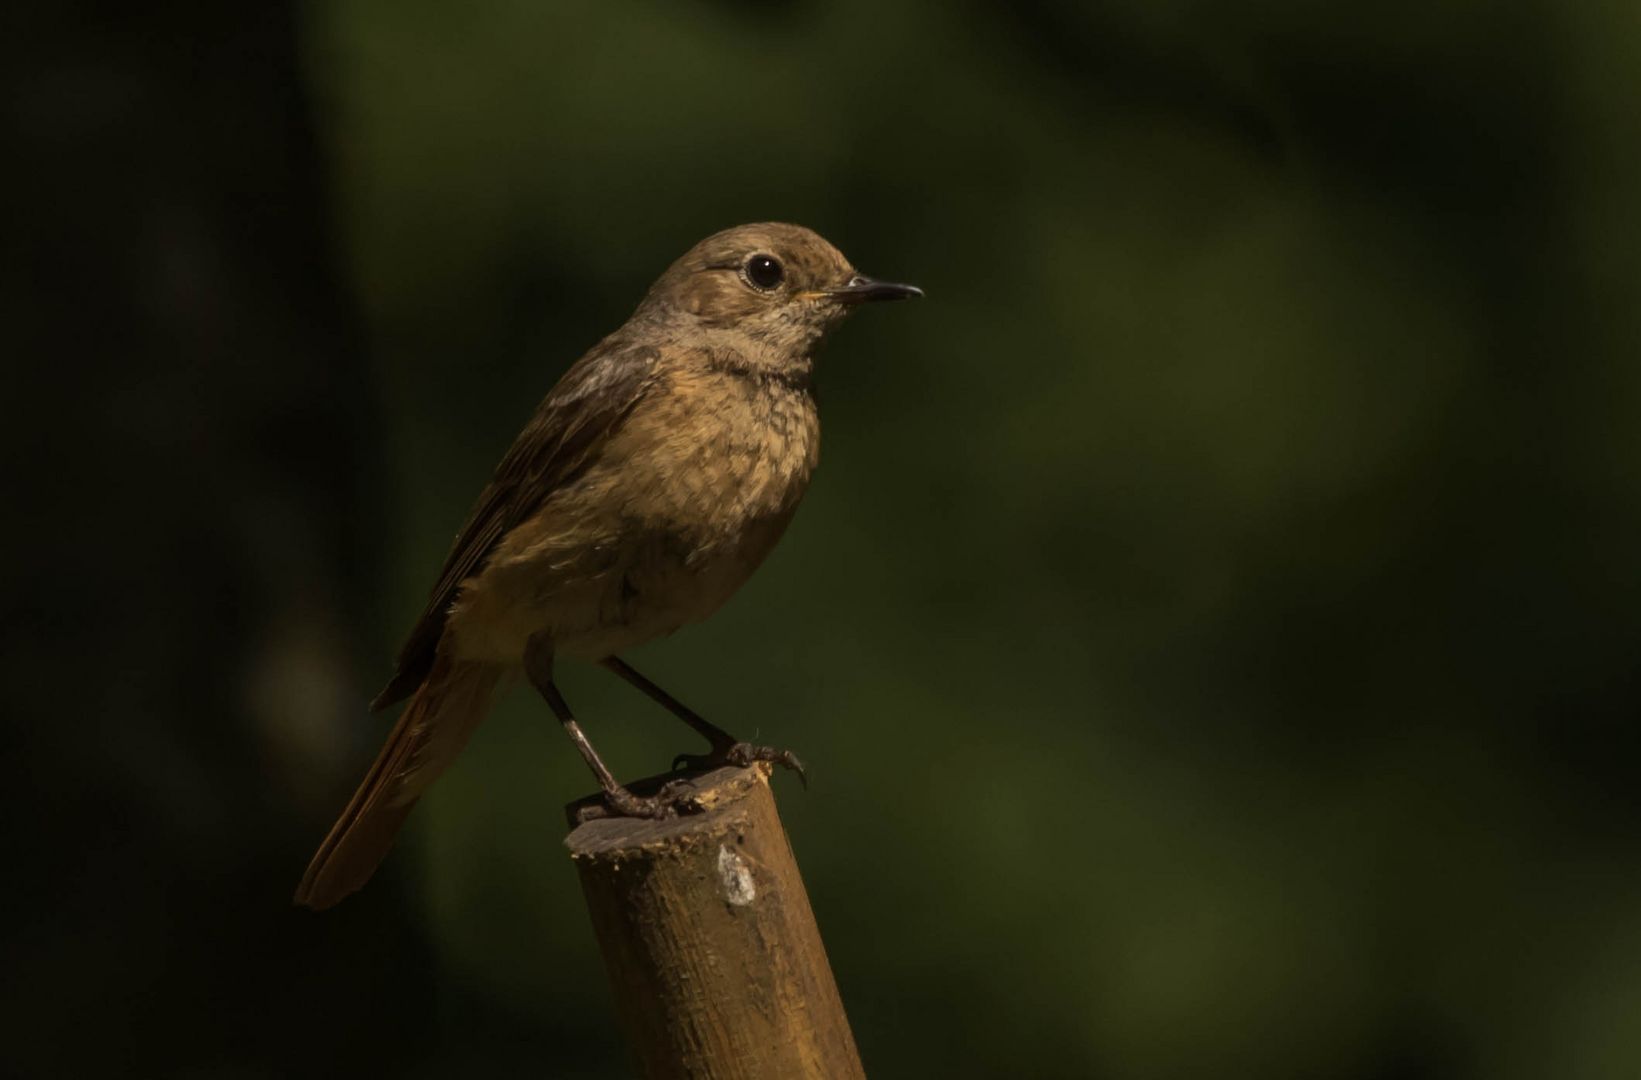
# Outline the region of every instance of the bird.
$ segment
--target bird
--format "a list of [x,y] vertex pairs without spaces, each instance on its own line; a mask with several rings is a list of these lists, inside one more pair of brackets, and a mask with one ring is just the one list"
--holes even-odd
[[748,578],[783,534],[818,464],[820,427],[812,379],[816,351],[828,333],[861,304],[922,297],[920,288],[864,277],[830,242],[803,226],[768,221],[729,228],[701,240],[660,275],[624,324],[581,356],[548,392],[500,462],[459,530],[427,602],[397,656],[393,676],[370,704],[375,712],[409,699],[373,764],[305,870],[294,901],[312,909],[328,908],[362,887],[378,867],[419,797],[454,761],[488,711],[497,686],[519,670],[545,701],[597,779],[605,813],[661,819],[687,808],[674,784],[643,797],[620,785],[587,738],[553,679],[560,656],[599,664],[681,719],[709,742],[709,753],[674,759],[693,767],[768,761],[803,771],[791,752],[742,742],[695,713],[620,659],[619,653],[712,615]]

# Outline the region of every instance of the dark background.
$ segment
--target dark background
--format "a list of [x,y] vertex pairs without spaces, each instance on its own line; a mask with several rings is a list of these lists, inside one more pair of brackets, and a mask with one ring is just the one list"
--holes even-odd
[[[350,0],[337,4],[49,5],[4,16],[6,166],[3,603],[2,1071],[21,1076],[625,1075],[627,1065],[562,834],[560,807],[592,784],[535,698],[511,691],[366,892],[320,917],[287,904],[301,868],[386,730],[364,711],[475,492],[535,402],[577,354],[619,323],[665,264],[711,230],[771,217],[813,225],[869,272],[924,285],[927,301],[858,315],[822,356],[825,462],[801,515],[770,563],[715,621],[634,653],[637,664],[726,727],[801,750],[815,785],[777,787],[866,1062],[876,1076],[1628,1078],[1641,1074],[1641,742],[1641,313],[1641,21],[1634,4],[1217,2],[449,4]],[[642,776],[692,745],[683,729],[600,671],[573,669],[565,689],[620,774]]]

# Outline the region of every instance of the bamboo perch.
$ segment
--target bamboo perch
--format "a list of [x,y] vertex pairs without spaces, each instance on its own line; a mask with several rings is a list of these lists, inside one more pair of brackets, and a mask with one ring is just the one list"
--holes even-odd
[[[765,1080],[795,1078],[846,1080],[865,1076],[800,876],[770,790],[767,764],[720,768],[694,780],[701,812],[663,821],[603,817],[574,827],[565,841],[578,870],[621,1018],[635,1049],[643,1075],[651,1080]],[[597,801],[590,798],[568,807],[572,826],[580,809]]]

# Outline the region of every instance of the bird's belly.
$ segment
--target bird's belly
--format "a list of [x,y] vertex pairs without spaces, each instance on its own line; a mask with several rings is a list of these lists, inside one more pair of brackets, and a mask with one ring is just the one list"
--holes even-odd
[[747,523],[731,538],[703,544],[684,535],[663,531],[612,538],[611,542],[584,545],[571,552],[555,544],[528,556],[493,564],[466,585],[449,624],[458,656],[510,664],[519,662],[529,637],[539,633],[550,635],[557,653],[590,660],[601,659],[710,616],[742,585],[771,549],[792,514],[788,512]]
[[747,535],[738,543],[723,550],[683,556],[674,541],[662,541],[636,552],[621,572],[601,577],[584,592],[574,618],[559,604],[552,605],[558,621],[552,632],[557,652],[593,661],[672,632],[686,624],[702,621],[721,607],[758,566],[775,540],[773,535],[760,544],[758,537]]

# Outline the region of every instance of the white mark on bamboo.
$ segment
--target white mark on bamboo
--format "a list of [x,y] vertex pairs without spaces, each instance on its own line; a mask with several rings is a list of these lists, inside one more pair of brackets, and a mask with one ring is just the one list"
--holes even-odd
[[756,899],[756,886],[751,869],[745,859],[726,845],[721,845],[718,855],[717,864],[726,900],[733,906],[746,906]]

